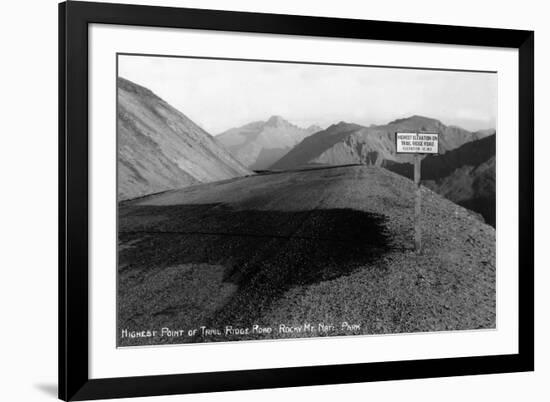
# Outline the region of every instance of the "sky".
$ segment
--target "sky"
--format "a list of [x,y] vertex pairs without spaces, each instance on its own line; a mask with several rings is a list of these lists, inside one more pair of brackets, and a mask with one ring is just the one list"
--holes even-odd
[[472,131],[480,129],[495,128],[497,109],[497,73],[441,71],[379,67],[316,65],[286,63],[120,55],[119,60],[119,75],[149,89],[213,135],[255,121],[267,120],[271,115],[278,115],[303,128],[315,124],[324,128],[341,121],[365,125],[385,123],[415,114],[438,119],[447,125],[456,125]]

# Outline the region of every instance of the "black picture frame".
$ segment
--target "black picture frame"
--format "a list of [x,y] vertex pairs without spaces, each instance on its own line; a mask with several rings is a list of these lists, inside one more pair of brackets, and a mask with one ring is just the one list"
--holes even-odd
[[[66,400],[82,400],[266,388],[452,376],[528,371],[534,371],[534,31],[437,25],[253,13],[70,1],[59,5],[59,398]],[[88,227],[88,25],[92,23],[258,33],[313,36],[514,48],[519,52],[519,189],[519,258],[518,263],[519,285],[519,342],[517,354],[320,366],[100,379],[89,379],[88,320],[88,264],[89,258]]]

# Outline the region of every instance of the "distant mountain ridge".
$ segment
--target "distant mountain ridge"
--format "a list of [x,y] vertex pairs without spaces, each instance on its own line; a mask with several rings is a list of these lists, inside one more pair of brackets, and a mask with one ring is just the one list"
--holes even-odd
[[118,142],[118,198],[123,200],[170,189],[179,188],[198,183],[221,180],[251,174],[249,170],[230,155],[213,137],[182,113],[171,106],[148,89],[119,76],[117,80],[118,92],[117,114]]
[[[496,135],[494,134],[489,136],[467,143],[442,155],[430,155],[422,160],[421,170],[422,184],[456,203],[482,215],[486,223],[495,226],[496,218]],[[409,163],[399,163],[388,161],[383,165],[387,169],[409,178],[413,179],[413,165]]]
[[293,147],[303,139],[322,128],[314,125],[306,128],[299,127],[287,121],[280,116],[271,116],[268,120],[253,122],[240,127],[230,129],[216,136],[216,139],[225,146],[234,157],[246,166],[252,169],[264,169],[268,167],[284,155]]
[[[300,167],[313,162],[327,150],[346,139],[353,133],[365,128],[359,125],[342,122],[329,126],[327,129],[316,133],[306,138],[278,161],[271,166],[272,169],[291,169]],[[340,163],[345,164],[346,162]]]
[[397,155],[395,151],[395,131],[415,131],[436,132],[440,133],[439,144],[439,151],[443,153],[459,147],[464,144],[485,137],[491,133],[487,131],[471,132],[455,126],[446,126],[438,120],[418,115],[395,120],[387,124],[367,127],[355,124],[342,122],[331,126],[326,129],[306,138],[278,161],[273,164],[270,168],[278,170],[294,169],[312,164],[344,165],[356,163],[380,166],[386,161],[406,162],[411,160],[411,155]]

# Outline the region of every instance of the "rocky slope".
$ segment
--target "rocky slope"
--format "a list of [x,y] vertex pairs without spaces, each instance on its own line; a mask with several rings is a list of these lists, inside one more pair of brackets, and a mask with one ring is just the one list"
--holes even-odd
[[[421,175],[423,184],[440,194],[457,203],[482,215],[486,222],[495,227],[496,215],[496,163],[495,159],[496,149],[496,134],[470,142],[443,155],[432,155],[425,157],[422,161],[422,170]],[[409,178],[413,178],[413,165],[409,163],[397,163],[388,161],[383,164],[386,168]]]
[[218,135],[216,139],[226,147],[240,162],[254,170],[261,170],[268,167],[283,156],[294,146],[306,137],[322,129],[317,126],[311,126],[307,128],[301,128],[290,123],[279,116],[272,116],[266,121],[261,121],[250,123],[244,126],[228,130]]
[[487,132],[471,132],[455,126],[446,126],[438,120],[416,115],[403,119],[399,119],[385,125],[367,127],[341,122],[311,136],[304,140],[278,161],[272,165],[270,169],[281,170],[294,169],[313,164],[343,165],[357,163],[380,166],[386,161],[395,161],[404,162],[412,160],[409,155],[395,155],[395,131],[415,131],[436,132],[440,133],[439,148],[441,154],[467,143],[487,135]]
[[[361,165],[259,175],[194,186],[123,203],[120,208],[118,286],[118,328],[131,330],[168,328],[186,330],[203,326],[213,331],[193,337],[154,337],[143,339],[119,338],[118,345],[156,344],[315,336],[369,334],[495,328],[496,308],[495,275],[495,230],[477,219],[472,213],[422,186],[423,206],[422,222],[424,253],[418,256],[413,250],[414,184],[406,178],[385,169]],[[256,324],[274,329],[270,334],[224,334],[224,327],[249,328]],[[280,332],[281,324],[304,331]],[[306,322],[316,331],[304,330]]]
[[164,101],[149,90],[121,77],[117,79],[118,91],[117,118],[118,140],[118,193],[119,201],[169,189],[184,187],[193,184],[231,178],[250,174],[249,170],[231,156],[214,138],[183,114]]

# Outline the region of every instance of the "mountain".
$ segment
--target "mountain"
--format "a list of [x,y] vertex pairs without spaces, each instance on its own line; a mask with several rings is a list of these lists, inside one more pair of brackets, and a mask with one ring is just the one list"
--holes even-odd
[[494,227],[496,226],[496,179],[495,175],[496,169],[495,157],[493,156],[487,161],[477,166],[464,166],[456,170],[450,175],[435,182],[426,182],[425,186],[431,189],[462,206],[478,213],[483,217],[486,223]]
[[250,123],[241,127],[230,129],[218,135],[216,139],[226,147],[234,156],[238,160],[245,165],[253,169],[260,170],[268,167],[283,156],[293,147],[302,140],[322,128],[314,125],[307,128],[301,128],[288,122],[279,116],[272,116],[266,121],[259,121]]
[[496,134],[496,130],[493,128],[489,129],[485,129],[476,131],[475,134],[477,138],[478,139],[479,139],[492,135]]
[[[273,169],[278,169],[283,170],[297,168],[314,163],[322,159],[325,152],[340,144],[345,144],[341,147],[349,145],[342,143],[353,134],[366,129],[365,127],[355,124],[341,122],[337,124],[332,125],[325,130],[316,133],[306,138],[278,161],[270,167]],[[350,162],[343,160],[346,158],[341,158],[343,163],[331,163],[334,164],[345,164]]]
[[183,114],[171,106],[148,89],[120,77],[117,81],[118,89],[117,119],[118,123],[118,196],[120,200],[138,197],[143,195],[187,186],[198,183],[215,181],[251,174],[249,170],[231,156],[213,137]]
[[[496,134],[492,135],[467,143],[442,155],[429,155],[422,160],[421,171],[422,184],[458,204],[479,213],[489,225],[495,226],[496,216],[495,190],[496,168],[495,156],[496,152]],[[413,165],[409,163],[399,163],[388,161],[383,164],[387,169],[409,178],[413,178]]]
[[380,166],[387,160],[403,162],[411,161],[411,155],[395,155],[395,131],[417,131],[436,132],[440,133],[439,144],[440,153],[444,153],[486,135],[486,132],[471,132],[455,126],[446,126],[438,120],[416,115],[410,117],[393,121],[385,125],[371,126],[367,127],[343,122],[334,125],[305,139],[282,158],[271,166],[272,169],[282,170],[293,169],[312,164],[342,165],[355,163]]

